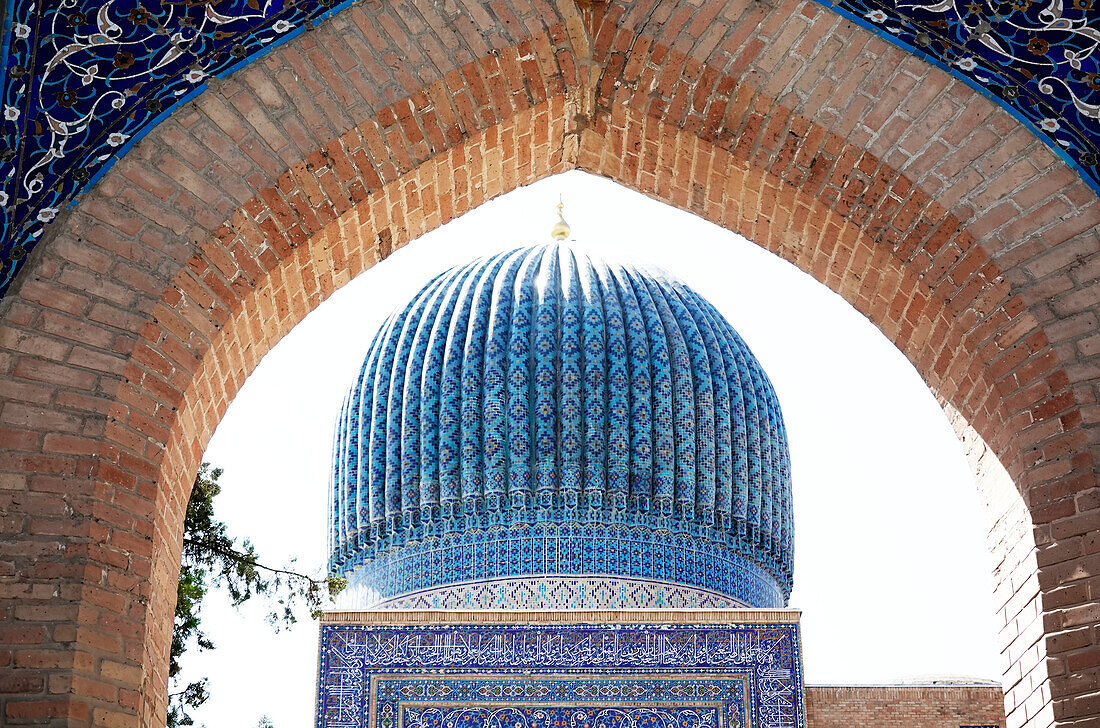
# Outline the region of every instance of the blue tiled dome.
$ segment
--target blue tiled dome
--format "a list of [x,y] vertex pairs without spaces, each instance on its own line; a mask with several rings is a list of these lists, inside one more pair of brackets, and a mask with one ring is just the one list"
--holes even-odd
[[405,308],[391,315],[375,338],[343,406],[335,436],[330,543],[332,571],[346,574],[381,601],[454,584],[488,584],[544,575],[613,577],[622,595],[625,583],[654,582],[694,588],[748,607],[784,606],[790,593],[793,532],[788,444],[774,389],[751,352],[722,315],[686,285],[657,273],[599,262],[566,245],[554,244],[498,254],[443,273],[423,288]]

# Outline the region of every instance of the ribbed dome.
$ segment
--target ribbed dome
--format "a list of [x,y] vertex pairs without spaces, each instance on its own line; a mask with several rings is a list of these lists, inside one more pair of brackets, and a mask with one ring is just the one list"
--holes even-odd
[[342,408],[335,439],[331,536],[333,572],[352,573],[384,599],[445,584],[540,574],[603,574],[691,585],[718,592],[748,606],[783,606],[790,592],[793,531],[787,439],[777,399],[760,365],[728,322],[688,286],[662,275],[596,261],[564,244],[515,250],[442,273],[382,325]]

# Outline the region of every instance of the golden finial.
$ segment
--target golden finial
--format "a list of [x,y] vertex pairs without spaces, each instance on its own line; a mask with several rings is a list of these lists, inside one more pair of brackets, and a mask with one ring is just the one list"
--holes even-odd
[[554,225],[551,230],[551,237],[556,241],[563,241],[567,239],[570,233],[570,227],[563,218],[563,212],[564,204],[559,196],[559,203],[557,206],[559,219]]

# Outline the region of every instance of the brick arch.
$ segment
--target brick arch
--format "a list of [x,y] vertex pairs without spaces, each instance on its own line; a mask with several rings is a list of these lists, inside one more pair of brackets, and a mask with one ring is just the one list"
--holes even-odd
[[1002,578],[1011,723],[1067,724],[1095,715],[1096,671],[1089,555],[1095,550],[1096,348],[1097,197],[1025,130],[974,92],[830,14],[803,3],[707,4],[705,12],[675,4],[609,4],[408,17],[389,7],[352,8],[316,31],[281,47],[176,113],[116,166],[37,251],[0,314],[5,528],[14,533],[0,565],[9,582],[0,642],[15,667],[14,692],[2,699],[6,719],[153,726],[163,720],[166,659],[183,502],[207,438],[245,377],[274,342],[340,284],[412,238],[511,188],[568,168],[588,169],[736,230],[801,266],[854,303],[906,352],[932,386],[999,454],[1026,499],[1040,551],[1019,557],[1026,571]]
[[[841,294],[873,322],[908,356],[940,399],[954,403],[961,414],[997,438],[990,443],[1002,456],[1012,455],[1009,438],[1021,434],[1006,426],[1010,413],[995,392],[999,379],[1036,354],[1034,376],[1018,378],[1023,385],[1057,370],[1039,321],[1009,284],[1001,269],[958,216],[894,164],[813,119],[798,114],[788,99],[780,100],[725,74],[711,74],[709,87],[728,90],[699,102],[690,82],[706,65],[653,43],[648,54],[630,58],[635,67],[686,69],[689,75],[675,77],[660,96],[637,94],[637,86],[646,87],[644,78],[603,77],[595,93],[591,123],[582,128],[578,167],[599,173],[729,228],[795,264]],[[982,368],[977,353],[992,341],[984,363],[995,364],[1013,347],[1019,349],[998,367]],[[1009,459],[1007,464],[1018,477],[1026,466]],[[1065,387],[1051,380],[1044,395]],[[892,295],[895,287],[905,294],[884,298],[883,287]],[[614,95],[599,92],[614,87]]]
[[[737,158],[734,152],[630,109],[622,114],[621,127],[640,144],[659,146],[672,152],[649,178],[639,172],[636,158],[611,151],[614,134],[600,119],[593,130],[584,132],[578,168],[606,176],[650,196],[689,211],[737,233],[800,267],[842,296],[867,317],[914,363],[938,398],[967,408],[959,414],[968,420],[998,416],[999,410],[988,410],[987,395],[995,387],[991,374],[977,366],[976,353],[964,343],[970,327],[956,316],[969,307],[959,294],[974,279],[980,292],[996,287],[999,275],[973,245],[945,257],[953,264],[966,259],[952,280],[950,266],[927,255],[921,259],[927,269],[937,269],[934,277],[889,247],[877,243],[867,224],[859,225],[843,212],[843,200],[831,206],[821,197],[788,184],[768,166]],[[928,242],[933,226],[927,226],[924,239],[908,241],[908,248],[949,244],[948,233],[940,232],[936,241]],[[928,216],[943,218],[942,228],[959,230],[958,223],[933,203]],[[883,176],[900,187],[909,184],[904,178],[887,172]],[[1021,308],[1022,329],[1038,326]],[[852,151],[846,145],[839,148],[838,160]],[[885,185],[877,195],[890,194]],[[1006,424],[999,418],[997,429]]]

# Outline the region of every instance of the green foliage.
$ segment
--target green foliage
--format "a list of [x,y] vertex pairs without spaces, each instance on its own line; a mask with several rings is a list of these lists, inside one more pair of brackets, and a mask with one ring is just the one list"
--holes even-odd
[[[316,578],[285,568],[275,568],[260,563],[253,544],[245,538],[238,547],[236,540],[228,534],[227,526],[215,516],[213,500],[222,491],[218,481],[223,471],[204,462],[198,471],[185,514],[182,557],[169,670],[169,677],[175,679],[180,671],[180,659],[192,643],[202,650],[215,650],[215,645],[201,630],[201,605],[211,583],[216,583],[227,591],[234,608],[257,596],[267,599],[272,607],[265,620],[277,631],[297,622],[296,609],[303,602],[315,620],[320,614],[323,603],[335,597],[346,585],[346,580],[336,577]],[[194,724],[187,710],[202,705],[209,697],[206,678],[169,693],[168,727],[172,728]],[[259,726],[271,726],[270,721],[264,715]]]

